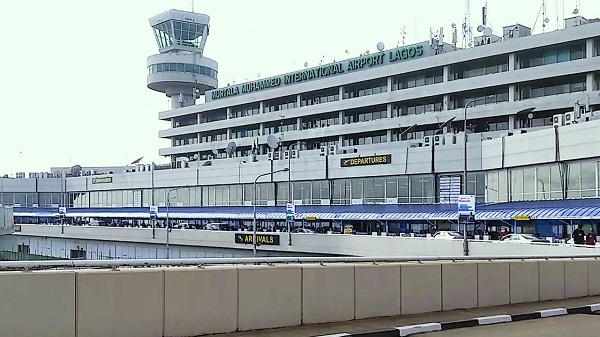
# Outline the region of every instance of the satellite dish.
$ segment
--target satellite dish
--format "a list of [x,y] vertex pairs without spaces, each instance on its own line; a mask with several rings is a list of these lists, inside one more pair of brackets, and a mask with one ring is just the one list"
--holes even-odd
[[226,152],[228,155],[232,155],[236,150],[236,146],[235,142],[231,142],[227,145]]
[[189,162],[189,158],[185,157],[178,157],[177,156],[176,161],[181,162]]
[[382,51],[383,51],[385,47],[383,42],[378,42],[376,48],[377,46],[377,50]]
[[452,28],[456,28],[456,24],[454,23],[452,23],[451,26]]
[[491,34],[492,36],[492,29],[488,27],[486,27],[485,29],[484,27],[483,34],[484,36],[489,37]]
[[218,150],[217,149],[213,149],[212,152],[214,155],[218,155]]
[[305,62],[304,65],[305,68],[308,67],[308,62]]
[[194,154],[193,158],[194,160],[198,160],[199,156],[197,153],[195,154]]
[[545,23],[549,23],[549,19],[547,18],[545,18],[544,21]]
[[573,14],[578,14],[579,12],[578,8],[576,8],[573,10]]
[[75,177],[80,176],[82,171],[82,167],[79,165],[74,165],[71,169],[71,175]]
[[477,28],[478,33],[479,32],[483,32],[485,28],[483,25],[479,25]]
[[527,115],[528,119],[532,119],[534,117],[533,112],[532,114],[531,112]]
[[277,137],[273,135],[269,135],[268,137],[267,135],[267,141],[266,139],[268,146],[272,149],[273,149],[277,148],[278,144],[279,141],[278,141]]

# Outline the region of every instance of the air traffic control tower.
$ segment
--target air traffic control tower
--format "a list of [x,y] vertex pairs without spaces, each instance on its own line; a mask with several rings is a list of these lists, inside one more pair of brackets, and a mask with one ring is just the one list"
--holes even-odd
[[164,93],[171,99],[171,109],[194,105],[197,97],[204,94],[208,90],[215,89],[218,85],[217,75],[219,70],[217,62],[203,56],[204,50],[209,32],[209,16],[203,14],[176,10],[172,9],[148,19],[153,30],[160,53],[147,58],[148,72],[147,85],[150,89]]

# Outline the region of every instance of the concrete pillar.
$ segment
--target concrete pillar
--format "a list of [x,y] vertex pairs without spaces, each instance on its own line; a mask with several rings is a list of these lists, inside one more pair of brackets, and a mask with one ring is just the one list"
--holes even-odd
[[387,130],[386,133],[386,140],[387,142],[391,142],[392,140],[392,130]]
[[443,69],[443,82],[448,82],[449,80],[449,73],[450,71],[449,66],[444,66]]
[[594,73],[587,73],[586,76],[586,92],[590,92],[593,91],[594,87]]
[[299,93],[297,96],[297,101],[296,105],[298,105],[295,107],[300,107],[301,105],[301,96]]
[[508,128],[509,130],[513,130],[515,125],[515,115],[509,115],[508,118]]
[[343,146],[343,137],[341,134],[338,138],[338,144],[339,146]]
[[513,84],[511,85],[509,85],[508,94],[508,101],[511,102],[515,102],[516,88],[517,87]]
[[[201,115],[199,112],[197,115],[197,124],[200,124],[201,122]],[[227,118],[229,118],[229,109],[231,108],[227,108]]]
[[591,39],[592,38],[586,40],[586,58],[590,58],[593,57],[594,41],[595,40]]
[[510,53],[508,57],[508,69],[509,71],[516,70],[515,62],[516,58],[516,57],[514,53]]
[[343,98],[344,89],[343,86],[340,86],[339,89],[339,98],[340,96],[339,100],[342,100]]
[[[230,119],[231,117],[231,108],[229,107],[226,108],[227,119]],[[199,125],[200,123],[200,115],[199,113],[198,120]]]
[[386,107],[387,109],[387,118],[392,118],[392,104],[390,103],[388,103]]
[[392,91],[393,81],[392,77],[388,77],[387,80],[387,91],[390,92]]
[[449,110],[449,106],[450,96],[446,94],[447,95],[443,95],[443,102],[442,107],[443,111],[445,111]]
[[264,123],[260,123],[259,128],[259,135],[263,136],[264,134]]
[[301,130],[302,128],[302,121],[301,117],[298,117],[296,121],[297,125],[297,130]]
[[259,106],[259,113],[264,113],[264,101],[260,101]]

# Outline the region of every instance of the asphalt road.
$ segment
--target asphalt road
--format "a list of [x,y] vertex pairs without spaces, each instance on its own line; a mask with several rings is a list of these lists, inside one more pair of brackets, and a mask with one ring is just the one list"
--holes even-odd
[[433,337],[479,337],[483,336],[488,337],[527,337],[534,336],[553,337],[576,336],[597,336],[600,329],[600,316],[594,315],[568,315],[562,316],[501,324],[469,328],[452,330],[430,333],[416,335],[414,336]]
[[[250,331],[213,335],[217,337],[306,337],[340,333],[347,333],[370,332],[408,325],[436,322],[448,322],[486,316],[526,313],[546,309],[577,307],[585,305],[600,303],[600,296],[582,298],[519,304],[486,308],[440,312],[433,313],[379,318],[332,323],[318,324],[274,329]],[[572,325],[571,329],[559,330],[566,334],[547,335],[537,332],[527,335],[513,335],[517,336],[536,336],[540,337],[565,336],[598,336],[597,330],[600,326],[596,326],[594,332],[586,335],[576,335]],[[538,319],[540,326],[553,326],[554,318]],[[507,324],[490,327],[499,329],[504,337],[513,337],[503,330],[509,328]],[[468,329],[457,329],[452,336],[464,336]],[[600,322],[600,316],[590,316],[581,318],[587,322],[594,319]],[[491,337],[496,335],[487,336],[481,334],[469,335]],[[572,318],[560,317],[569,322]],[[521,323],[534,323],[534,321],[525,321]],[[429,337],[434,335],[430,334],[422,337]],[[572,323],[578,327],[578,323]],[[518,322],[508,324],[517,324]]]

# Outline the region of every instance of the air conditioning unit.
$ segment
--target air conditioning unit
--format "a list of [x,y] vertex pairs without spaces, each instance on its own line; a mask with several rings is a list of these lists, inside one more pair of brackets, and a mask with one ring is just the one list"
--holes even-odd
[[574,111],[572,111],[564,114],[564,125],[568,125],[575,124],[575,115]]
[[290,159],[290,152],[291,151],[287,150],[285,151],[284,152],[284,159],[286,160]]
[[423,143],[419,143],[421,142],[417,143],[414,143],[410,144],[410,147],[413,148],[422,147],[423,145]]
[[273,160],[273,152],[269,151],[267,154],[268,158],[268,160]]
[[280,158],[280,152],[278,151],[274,151],[273,154],[273,160],[279,160]]
[[432,136],[425,136],[423,142],[424,145],[422,146],[428,147],[426,146],[431,146],[432,142]]
[[553,126],[563,126],[565,122],[565,115],[561,114],[556,114],[558,115],[554,115],[552,120],[553,122]]
[[320,156],[325,156],[327,151],[326,152],[326,148],[325,147],[321,147],[320,150]]
[[437,135],[433,136],[434,140],[433,139],[435,147],[436,146],[443,145],[445,144],[445,139],[444,135]]
[[292,159],[294,159],[298,158],[299,154],[299,151],[294,149],[295,150],[291,150],[290,153]]
[[24,179],[25,177],[25,172],[17,172],[16,174],[16,178],[19,179]]
[[328,147],[328,155],[335,155],[337,152],[337,145],[332,145]]

